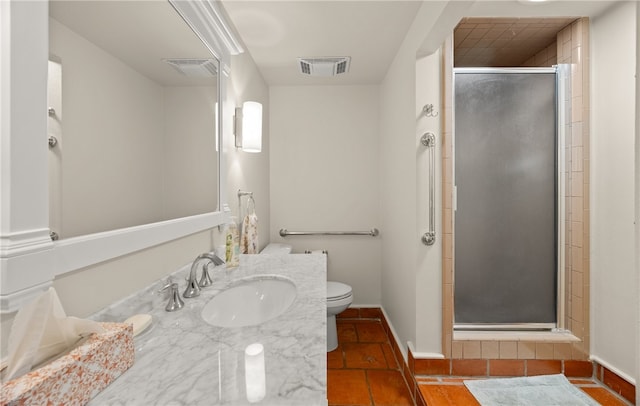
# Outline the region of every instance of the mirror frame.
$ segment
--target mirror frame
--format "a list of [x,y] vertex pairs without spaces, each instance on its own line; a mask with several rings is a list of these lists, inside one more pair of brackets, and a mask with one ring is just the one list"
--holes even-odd
[[[0,165],[2,169],[0,205],[0,314],[12,313],[51,285],[57,276],[215,227],[225,222],[225,214],[219,210],[227,198],[222,180],[226,178],[223,149],[225,121],[225,98],[230,69],[230,56],[242,53],[243,49],[222,8],[216,0],[168,0],[176,11],[219,61],[218,96],[218,210],[208,213],[55,241],[49,237],[48,188],[48,166],[46,134],[48,39],[48,1],[23,2],[19,0],[0,1],[0,36],[4,39],[0,53],[0,86],[3,90],[0,102]],[[30,49],[29,53],[15,52],[26,48]]]

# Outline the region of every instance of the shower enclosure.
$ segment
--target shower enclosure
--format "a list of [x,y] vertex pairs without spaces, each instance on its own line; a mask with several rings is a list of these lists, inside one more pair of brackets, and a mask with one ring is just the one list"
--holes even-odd
[[557,113],[556,73],[554,68],[500,69],[478,69],[456,68],[454,72],[454,175],[456,196],[454,238],[454,323],[456,329],[547,329],[556,327],[558,266],[557,243],[558,238]]

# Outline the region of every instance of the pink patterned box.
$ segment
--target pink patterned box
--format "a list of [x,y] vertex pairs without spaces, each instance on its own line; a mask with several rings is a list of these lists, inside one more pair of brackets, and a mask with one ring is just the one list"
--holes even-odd
[[93,334],[83,344],[75,348],[65,355],[40,368],[18,378],[2,384],[0,395],[0,405],[84,405],[114,380],[133,365],[135,355],[132,326],[128,324],[114,323],[101,323],[105,329],[105,333]]

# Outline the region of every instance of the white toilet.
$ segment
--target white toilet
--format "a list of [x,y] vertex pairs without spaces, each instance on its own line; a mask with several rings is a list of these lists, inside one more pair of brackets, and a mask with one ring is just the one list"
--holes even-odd
[[[338,344],[336,321],[336,315],[347,309],[352,302],[353,299],[351,286],[340,282],[328,281],[327,284],[327,352],[335,350]],[[292,249],[292,245],[279,243],[269,243],[261,252],[261,254],[282,255],[290,254]]]
[[351,286],[340,282],[328,281],[327,284],[327,352],[337,349],[338,343],[336,321],[336,315],[347,309],[352,302],[353,299]]

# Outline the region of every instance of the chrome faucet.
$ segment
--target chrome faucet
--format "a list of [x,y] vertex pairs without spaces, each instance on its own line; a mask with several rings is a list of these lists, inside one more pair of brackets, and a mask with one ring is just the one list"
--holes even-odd
[[165,308],[166,312],[172,312],[180,309],[183,307],[184,303],[180,297],[178,291],[178,283],[173,283],[170,279],[163,288],[158,291],[162,292],[168,289],[169,291],[169,301]]
[[216,266],[224,264],[224,261],[214,254],[209,253],[205,253],[197,256],[191,267],[186,290],[183,294],[183,298],[192,298],[198,296],[200,293],[201,288],[209,286],[213,283],[208,271],[207,264],[203,266],[202,276],[199,283],[197,279],[197,269],[199,261],[206,260],[211,262]]

